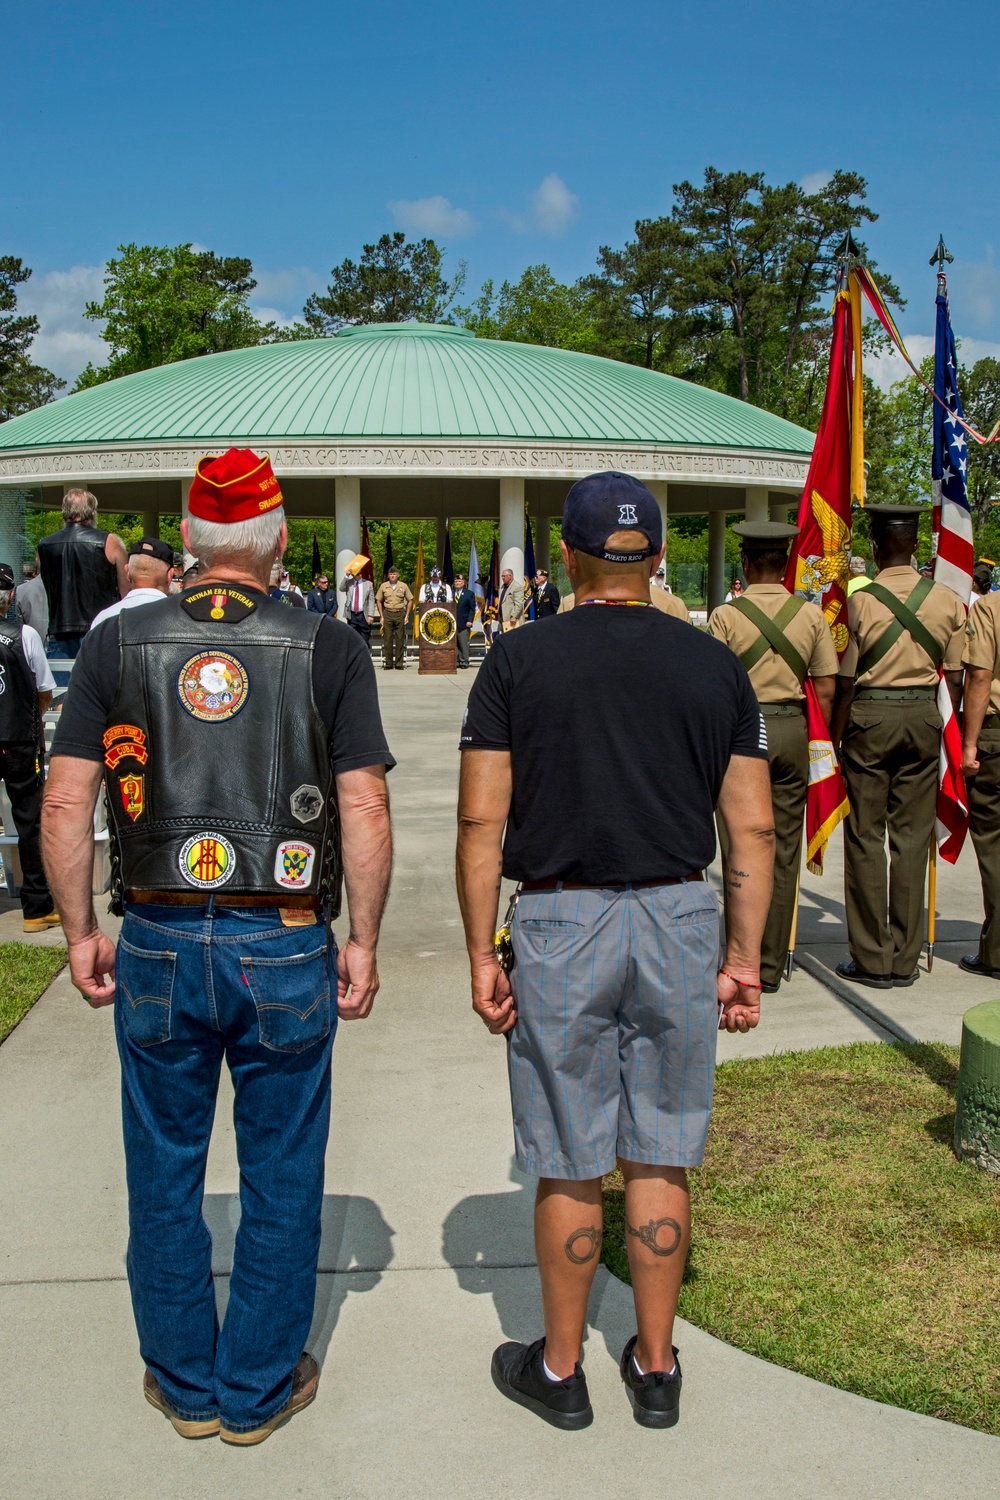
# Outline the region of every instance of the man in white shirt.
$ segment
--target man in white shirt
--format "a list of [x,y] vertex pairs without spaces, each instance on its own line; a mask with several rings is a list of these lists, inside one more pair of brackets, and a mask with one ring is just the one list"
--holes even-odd
[[422,604],[440,604],[453,602],[453,589],[441,578],[441,570],[436,566],[431,569],[429,581],[420,588],[418,603]]
[[155,602],[169,595],[171,583],[175,575],[173,549],[159,538],[143,537],[130,548],[127,564],[127,572],[131,587],[126,595],[97,614],[91,625],[91,630],[107,619],[117,616],[120,611]]
[[55,684],[39,634],[31,625],[4,621],[14,592],[14,571],[6,564],[0,564],[0,776],[7,790],[17,834],[22,877],[20,892],[24,932],[36,932],[60,924],[44,873],[40,842],[40,827],[44,774],[43,770],[44,744],[42,717],[50,705]]

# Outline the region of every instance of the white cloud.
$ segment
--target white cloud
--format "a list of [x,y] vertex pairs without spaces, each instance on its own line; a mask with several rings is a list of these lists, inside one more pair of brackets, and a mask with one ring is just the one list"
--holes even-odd
[[[912,373],[901,355],[893,348],[888,353],[865,360],[865,371],[879,389],[887,392],[892,384],[908,377]],[[1000,343],[967,338],[958,338],[960,364],[970,367],[982,358],[1000,359]],[[907,334],[904,339],[908,352],[916,365],[934,352],[935,339],[933,335]]]
[[472,215],[462,208],[455,207],[445,196],[435,195],[424,199],[390,201],[387,205],[402,229],[423,235],[446,235],[454,238],[475,233],[478,226]]
[[539,233],[552,236],[561,236],[578,213],[580,200],[578,196],[571,192],[559,175],[553,172],[546,177],[531,196],[528,213],[516,213],[501,209],[501,217],[516,231],[522,233]]
[[272,271],[254,270],[253,274],[257,284],[252,295],[254,303],[262,302],[270,306],[294,307],[300,316],[301,307],[309,294],[319,286],[325,286],[328,277],[304,267],[293,267]]
[[819,170],[805,174],[800,181],[800,187],[805,194],[810,195],[820,192],[832,179],[833,173],[827,170]]
[[100,335],[100,324],[83,317],[87,300],[100,300],[104,291],[104,266],[77,266],[67,271],[56,271],[31,278],[19,292],[18,310],[36,314],[42,327],[31,348],[32,359],[72,383],[88,361],[103,363],[107,354],[107,347]]

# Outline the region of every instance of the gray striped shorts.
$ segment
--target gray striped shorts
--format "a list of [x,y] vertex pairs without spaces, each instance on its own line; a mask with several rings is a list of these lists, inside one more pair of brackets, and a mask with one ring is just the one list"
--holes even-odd
[[517,1165],[529,1175],[583,1181],[612,1171],[617,1158],[654,1165],[697,1166],[703,1159],[712,1101],[718,1021],[719,910],[716,895],[707,881],[621,890],[594,888],[523,893],[512,926],[513,968],[511,979],[519,1016],[509,1036],[508,1057]]

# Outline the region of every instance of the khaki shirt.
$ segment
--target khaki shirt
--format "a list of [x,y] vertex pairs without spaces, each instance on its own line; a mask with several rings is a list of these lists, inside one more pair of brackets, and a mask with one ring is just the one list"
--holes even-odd
[[[837,654],[830,629],[825,617],[817,606],[806,601],[783,632],[806,664],[809,677],[835,676],[839,669]],[[760,703],[803,701],[806,695],[791,668],[770,648],[750,670],[750,680]],[[723,604],[714,609],[708,624],[709,632],[722,641],[739,657],[761,637],[757,627],[732,605]],[[789,599],[789,591],[781,584],[752,584],[745,591],[745,597],[770,618],[774,618]]]
[[993,675],[990,696],[990,712],[1000,712],[1000,592],[977,598],[966,625],[966,637],[962,657],[963,665],[989,669]]
[[410,589],[406,583],[401,580],[394,584],[387,580],[382,582],[376,595],[376,606],[389,615],[404,613],[412,603],[413,597]]
[[654,583],[650,585],[650,599],[654,606],[661,611],[690,623],[690,616],[687,606],[681,598],[667,591]]
[[[875,666],[856,682],[858,687],[885,688],[933,687],[938,683],[938,671],[924,649],[905,631]],[[946,671],[961,671],[966,612],[957,595],[946,586],[936,584],[918,608],[918,617],[944,650],[943,666]],[[859,661],[895,618],[889,609],[878,601],[869,588],[855,592],[848,601],[849,640],[839,670],[843,676],[855,677]],[[921,577],[911,566],[885,568],[877,576],[877,582],[905,602]]]

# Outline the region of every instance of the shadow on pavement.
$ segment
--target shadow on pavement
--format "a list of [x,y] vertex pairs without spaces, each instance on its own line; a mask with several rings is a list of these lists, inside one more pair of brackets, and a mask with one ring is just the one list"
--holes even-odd
[[[393,1230],[373,1199],[346,1195],[324,1195],[321,1213],[321,1241],[315,1310],[309,1340],[309,1349],[322,1367],[341,1309],[349,1294],[372,1291],[393,1260]],[[219,1317],[224,1318],[229,1286],[228,1279],[241,1214],[238,1194],[205,1194],[202,1211],[213,1240],[213,1261]]]

